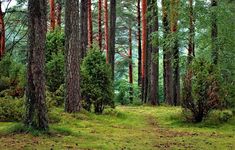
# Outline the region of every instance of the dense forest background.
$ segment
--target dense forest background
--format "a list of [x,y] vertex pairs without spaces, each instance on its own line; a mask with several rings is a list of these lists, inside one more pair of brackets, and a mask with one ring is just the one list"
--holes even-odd
[[92,119],[96,115],[123,112],[134,113],[132,117],[138,114],[132,108],[143,109],[144,116],[151,112],[162,111],[162,116],[169,116],[175,112],[180,114],[179,120],[186,124],[191,123],[195,125],[199,123],[213,122],[220,126],[224,124],[234,122],[235,106],[235,65],[234,61],[235,53],[235,0],[189,0],[185,1],[175,0],[127,0],[123,1],[109,0],[22,0],[2,0],[0,12],[0,122],[20,122],[20,128],[28,133],[32,130],[46,131],[59,130],[52,127],[62,119],[58,117],[65,112],[69,114],[82,114],[90,113]]

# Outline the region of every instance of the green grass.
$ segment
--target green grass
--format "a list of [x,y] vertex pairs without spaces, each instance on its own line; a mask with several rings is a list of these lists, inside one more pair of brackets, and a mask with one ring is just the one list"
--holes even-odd
[[54,109],[51,113],[55,123],[50,125],[50,134],[34,134],[35,131],[27,133],[25,132],[15,132],[24,129],[23,125],[18,123],[0,123],[0,149],[64,149],[108,149],[134,149],[141,150],[164,149],[188,149],[227,150],[235,150],[235,119],[221,125],[212,125],[208,123],[192,124],[182,121],[181,116],[181,109],[177,107],[156,107],[141,106],[137,107],[118,107],[114,110],[105,112],[104,115],[96,115],[92,113],[85,112],[69,115],[71,114],[64,113],[62,109]]

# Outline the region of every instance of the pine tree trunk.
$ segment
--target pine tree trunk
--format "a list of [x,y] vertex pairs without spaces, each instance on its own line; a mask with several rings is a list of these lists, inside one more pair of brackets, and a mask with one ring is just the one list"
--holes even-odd
[[[4,16],[2,10],[2,9],[1,7],[0,9],[0,61],[5,51],[5,31]],[[3,5],[2,4],[2,2],[0,2],[0,7]]]
[[98,42],[100,50],[102,50],[102,19],[101,21],[102,15],[102,0],[99,0],[98,3]]
[[178,19],[178,14],[177,9],[178,11],[178,6],[179,0],[172,0],[170,1],[171,13],[171,33],[174,37],[173,48],[172,46],[173,60],[173,103],[175,106],[180,104],[180,79],[179,56],[178,39],[177,35],[178,29],[177,25]]
[[[158,34],[157,37],[153,39],[158,41],[155,44],[157,45],[150,45],[152,46],[152,50],[151,57],[152,55],[151,64],[151,84],[150,97],[150,101],[152,105],[159,105],[159,94],[158,96],[159,90],[159,49]],[[152,0],[152,16],[153,22],[152,26],[153,32],[158,32],[159,25],[158,22],[158,9],[157,2],[156,0]]]
[[138,86],[141,87],[141,79],[142,81],[141,74],[141,59],[142,61],[141,53],[142,55],[141,48],[141,11],[140,4],[140,0],[138,0],[137,5],[137,14],[138,30],[137,38],[138,42]]
[[88,16],[88,0],[81,0],[80,13],[80,49],[81,53],[80,51],[81,58],[84,58],[86,55],[88,43],[88,18],[87,20]]
[[65,111],[71,113],[80,111],[80,81],[80,65],[79,44],[79,2],[76,0],[70,0],[65,2],[65,46],[66,66],[66,94],[65,107]]
[[56,26],[60,28],[61,28],[61,24],[62,20],[61,22],[62,10],[62,0],[57,0],[56,5]]
[[142,98],[142,102],[145,102],[145,88],[146,84],[145,86],[146,80],[146,57],[147,41],[147,0],[142,0],[142,64],[141,68],[142,72],[142,93],[141,91]]
[[211,31],[212,47],[212,61],[216,66],[218,62],[218,59],[219,51],[217,42],[218,34],[217,20],[216,13],[217,4],[217,0],[211,0]]
[[29,0],[28,5],[29,16],[28,29],[28,43],[29,47],[28,51],[27,68],[27,78],[26,101],[26,118],[25,123],[27,126],[36,128],[42,130],[48,130],[48,123],[46,106],[45,97],[45,78],[44,74],[45,56],[46,37],[47,27],[47,0]]
[[[169,104],[169,105],[173,105],[173,93],[172,78],[173,80],[172,73],[172,64],[171,60],[172,58],[172,54],[170,48],[164,42],[163,49],[163,69],[164,87],[164,98],[165,102]],[[162,13],[163,31],[164,41],[166,41],[169,35],[170,31],[168,18],[168,14],[167,12],[169,8],[169,4],[166,1],[162,0]]]
[[55,15],[55,4],[54,0],[50,0],[50,29],[53,31],[55,28],[55,18],[56,20]]
[[93,33],[92,18],[92,12],[91,7],[92,3],[91,5],[91,0],[88,0],[88,46],[91,47],[93,42]]
[[133,102],[133,72],[132,57],[132,30],[130,26],[129,28],[129,81],[130,87],[129,92],[130,96],[129,98],[131,105]]
[[192,77],[193,75],[192,70],[190,65],[191,65],[193,58],[195,55],[195,36],[195,24],[194,26],[195,20],[194,15],[193,0],[189,0],[189,36],[188,51],[187,62],[187,66],[186,77],[184,79],[183,98],[183,102],[185,101],[192,100]]
[[105,0],[104,5],[104,20],[105,28],[104,26],[105,30],[105,43],[106,57],[106,63],[109,63],[109,36],[108,29],[109,31],[108,22],[108,4],[107,0]]
[[113,81],[114,79],[114,63],[115,59],[114,61],[115,55],[115,44],[116,22],[116,0],[110,0],[110,27],[109,34],[110,32],[109,37],[109,56],[108,54],[109,62],[110,66],[111,64],[112,76]]

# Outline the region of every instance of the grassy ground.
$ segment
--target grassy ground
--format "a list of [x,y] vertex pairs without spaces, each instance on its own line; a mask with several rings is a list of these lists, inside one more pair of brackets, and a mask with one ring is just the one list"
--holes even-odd
[[117,107],[115,111],[108,111],[103,115],[97,115],[85,112],[77,114],[71,115],[64,113],[62,109],[55,109],[53,112],[54,119],[60,122],[51,124],[51,135],[42,135],[36,131],[32,131],[31,134],[21,133],[11,133],[11,132],[22,128],[22,125],[17,123],[0,123],[0,149],[82,149],[88,150],[99,149],[106,150],[117,149],[134,149],[138,150],[167,149],[184,149],[197,150],[201,149],[212,150],[235,150],[235,118],[228,123],[221,125],[211,125],[206,123],[196,124],[188,124],[183,122],[179,119],[181,111],[180,108],[166,107],[159,107],[155,108],[151,107]]

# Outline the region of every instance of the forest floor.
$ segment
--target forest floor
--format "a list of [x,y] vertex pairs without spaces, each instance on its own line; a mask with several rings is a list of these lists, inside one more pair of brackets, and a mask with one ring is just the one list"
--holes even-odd
[[28,133],[16,133],[12,131],[22,128],[22,124],[16,123],[0,123],[0,150],[10,149],[14,150],[19,149],[74,149],[91,150],[95,149],[120,150],[128,149],[133,150],[147,150],[158,149],[162,150],[175,149],[204,150],[235,150],[235,120],[234,118],[229,122],[222,125],[213,125],[205,123],[196,124],[189,124],[181,121],[180,117],[181,109],[177,107],[153,107],[141,106],[139,107],[118,107],[114,110],[106,111],[104,115],[96,115],[92,113],[83,112],[78,114],[71,115],[64,113],[62,109],[54,109],[52,113],[57,123],[51,123],[51,133],[45,135],[35,131]]

